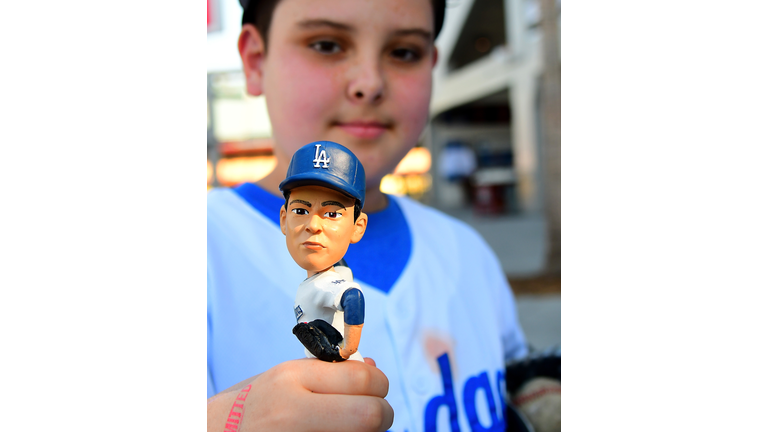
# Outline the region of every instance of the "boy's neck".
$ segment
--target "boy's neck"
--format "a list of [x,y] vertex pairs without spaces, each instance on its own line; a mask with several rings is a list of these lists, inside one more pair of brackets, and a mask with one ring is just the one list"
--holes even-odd
[[387,207],[388,203],[388,199],[386,195],[381,192],[378,188],[370,188],[366,190],[366,194],[364,208],[361,210],[366,213],[375,213],[383,210]]
[[279,189],[279,184],[285,179],[286,169],[280,169],[279,162],[278,165],[266,176],[260,180],[255,183],[263,189],[281,198],[282,193]]

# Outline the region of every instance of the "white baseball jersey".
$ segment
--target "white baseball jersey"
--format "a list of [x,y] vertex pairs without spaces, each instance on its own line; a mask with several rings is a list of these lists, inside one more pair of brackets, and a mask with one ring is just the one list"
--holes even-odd
[[[294,313],[296,317],[296,322],[309,322],[320,319],[332,325],[340,334],[344,336],[344,313],[341,307],[341,300],[344,292],[351,288],[357,288],[362,291],[361,287],[351,280],[351,273],[347,272],[343,275],[333,270],[328,270],[309,277],[300,284],[297,290],[294,306]],[[363,357],[358,350],[349,357],[354,360],[363,361]],[[310,359],[316,357],[305,348],[305,355]],[[341,347],[346,341],[342,341]]]
[[[365,295],[365,322],[359,351],[372,358],[389,379],[388,401],[396,413],[391,431],[404,432],[439,431],[504,430],[504,381],[505,361],[526,356],[528,347],[518,322],[514,298],[497,259],[477,233],[465,224],[410,199],[390,196],[390,205],[383,211],[370,214],[366,232],[361,242],[351,245],[345,257]],[[278,224],[279,211],[285,200],[248,183],[235,189],[215,189],[208,194],[208,392],[209,396],[285,361],[304,357],[304,348],[290,331],[296,322],[293,311],[296,288],[307,275],[291,258]]]

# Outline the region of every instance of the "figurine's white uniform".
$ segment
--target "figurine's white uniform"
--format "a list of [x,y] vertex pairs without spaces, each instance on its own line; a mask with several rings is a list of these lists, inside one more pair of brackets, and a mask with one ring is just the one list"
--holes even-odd
[[[527,344],[518,322],[514,298],[497,259],[477,233],[465,224],[410,199],[390,196],[390,208],[370,215],[364,239],[350,246],[346,259],[365,295],[366,312],[359,352],[373,359],[390,380],[387,400],[395,411],[392,432],[504,430],[504,362],[527,355]],[[276,219],[284,200],[249,184],[250,188],[216,189],[208,193],[208,396],[214,394],[285,361],[304,357],[304,348],[291,332],[296,323],[293,311],[296,288],[307,276],[291,257]],[[388,268],[378,274],[362,269],[367,261],[377,268]],[[390,245],[407,238],[408,251]],[[402,257],[402,268],[392,270],[387,266]]]
[[[344,313],[341,309],[341,298],[345,291],[351,288],[357,288],[362,291],[359,285],[351,280],[351,273],[342,274],[332,270],[310,276],[300,284],[297,290],[294,306],[294,313],[296,317],[296,322],[310,322],[317,319],[322,319],[330,324],[344,336]],[[364,361],[359,350],[349,357],[353,360]],[[308,358],[316,357],[305,348],[305,353]],[[365,334],[365,325],[362,333]]]

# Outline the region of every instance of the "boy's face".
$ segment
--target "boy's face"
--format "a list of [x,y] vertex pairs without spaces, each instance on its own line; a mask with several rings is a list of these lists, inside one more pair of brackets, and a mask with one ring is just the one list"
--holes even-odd
[[327,269],[344,257],[350,244],[361,240],[367,225],[367,216],[363,212],[354,222],[354,199],[334,190],[318,186],[301,186],[291,190],[287,209],[282,206],[280,214],[280,225],[286,241],[289,252],[298,265],[308,271],[308,275]]
[[436,60],[436,53],[433,41],[433,14],[430,0],[281,0],[274,9],[267,52],[262,56],[243,56],[248,89],[251,94],[265,94],[278,155],[286,161],[302,145],[312,141],[327,140],[337,142],[352,150],[364,165],[369,187],[377,187],[381,178],[391,171],[417,141],[427,121],[432,82],[431,70]]

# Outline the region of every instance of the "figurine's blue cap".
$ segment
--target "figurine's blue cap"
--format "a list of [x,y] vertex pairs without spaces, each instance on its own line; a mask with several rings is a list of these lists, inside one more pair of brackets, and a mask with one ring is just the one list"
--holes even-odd
[[364,204],[365,196],[365,174],[363,166],[354,154],[347,148],[337,143],[329,141],[318,141],[306,145],[297,150],[290,161],[285,180],[280,183],[279,189],[283,192],[299,186],[312,185],[319,185],[334,189],[360,201],[361,208]]

